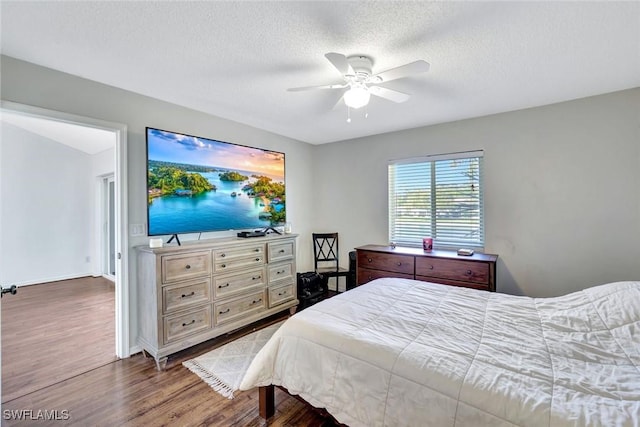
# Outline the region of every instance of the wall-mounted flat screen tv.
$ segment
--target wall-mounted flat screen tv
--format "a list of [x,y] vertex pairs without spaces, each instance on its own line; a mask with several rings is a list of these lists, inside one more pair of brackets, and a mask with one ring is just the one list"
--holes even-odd
[[273,151],[147,127],[146,132],[147,160],[147,196],[148,234],[152,236],[227,230],[241,230],[263,228],[283,224],[286,220],[285,173],[285,154]]

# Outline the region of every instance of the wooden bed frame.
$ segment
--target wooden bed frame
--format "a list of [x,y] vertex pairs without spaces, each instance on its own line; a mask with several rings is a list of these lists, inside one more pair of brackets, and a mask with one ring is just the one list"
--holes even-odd
[[259,387],[259,415],[265,420],[273,416],[275,412],[275,389],[273,384],[268,386],[263,386]]
[[[262,386],[258,387],[259,391],[259,413],[260,417],[266,420],[275,414],[275,385],[269,385],[267,386]],[[292,397],[302,402],[311,408],[321,416],[330,419],[334,425],[348,427],[345,425],[340,423],[325,409],[315,407],[299,396],[290,394],[287,389],[278,385],[277,387]]]

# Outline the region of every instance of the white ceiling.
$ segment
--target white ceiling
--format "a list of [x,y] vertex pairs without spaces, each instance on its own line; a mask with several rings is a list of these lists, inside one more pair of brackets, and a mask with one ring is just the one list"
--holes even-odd
[[6,110],[0,111],[0,122],[4,123],[8,123],[33,133],[84,152],[91,155],[96,154],[109,149],[115,148],[116,140],[116,136],[114,132],[57,120],[53,120],[44,118]]
[[[17,2],[1,0],[1,52],[6,55],[205,112],[310,143],[318,144],[543,105],[640,86],[640,2],[372,2],[368,1],[314,2],[206,2],[123,1],[111,2]],[[386,87],[413,94],[409,101],[400,105],[374,97],[368,107],[369,118],[365,119],[360,109],[352,114],[352,123],[346,123],[346,107],[332,109],[341,94],[340,90],[288,92],[286,88],[342,82],[340,76],[323,55],[328,52],[369,55],[374,61],[374,73],[424,58],[432,67],[426,74],[385,83]]]

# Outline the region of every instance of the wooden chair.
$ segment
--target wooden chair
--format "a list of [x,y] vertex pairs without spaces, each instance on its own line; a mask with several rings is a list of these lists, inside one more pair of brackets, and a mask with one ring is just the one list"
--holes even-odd
[[314,248],[314,267],[316,272],[328,277],[336,277],[336,292],[339,288],[339,278],[343,277],[347,278],[349,274],[349,270],[340,267],[339,262],[339,256],[338,233],[312,233],[312,237]]

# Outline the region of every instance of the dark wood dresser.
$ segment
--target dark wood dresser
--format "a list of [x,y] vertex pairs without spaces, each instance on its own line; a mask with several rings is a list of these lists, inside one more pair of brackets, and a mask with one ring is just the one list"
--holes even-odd
[[357,256],[357,286],[375,279],[385,277],[395,277],[413,279],[449,285],[460,286],[496,292],[496,264],[498,255],[477,253],[471,256],[459,256],[455,251],[433,250],[429,252],[425,251],[420,248],[394,247],[379,245],[367,245],[356,248]]

